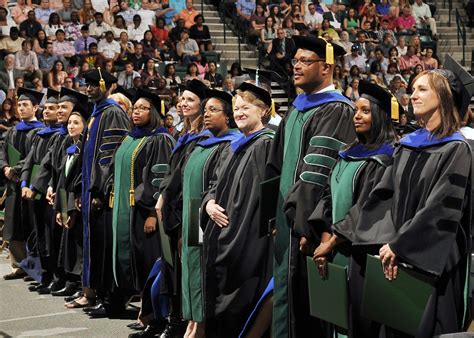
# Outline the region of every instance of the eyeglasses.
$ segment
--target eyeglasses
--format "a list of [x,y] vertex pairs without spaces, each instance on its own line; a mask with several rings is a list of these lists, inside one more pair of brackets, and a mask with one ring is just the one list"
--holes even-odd
[[151,109],[151,107],[140,106],[138,107],[133,107],[133,111],[142,112],[150,111]]
[[313,63],[320,62],[325,62],[325,60],[314,60],[296,59],[292,59],[291,62],[292,66],[296,66],[299,63],[301,63],[303,66],[308,67],[312,65]]
[[208,112],[212,114],[219,113],[217,112],[221,112],[224,110],[222,109],[215,108],[213,107],[208,108],[210,109],[205,109],[204,107],[203,111],[204,113]]

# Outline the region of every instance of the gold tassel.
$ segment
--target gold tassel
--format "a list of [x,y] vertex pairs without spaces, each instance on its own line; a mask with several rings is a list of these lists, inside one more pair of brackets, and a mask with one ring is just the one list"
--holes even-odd
[[165,104],[163,100],[161,100],[161,112],[160,112],[163,117],[165,116]]
[[334,49],[331,43],[327,42],[326,47],[326,63],[331,65],[334,64]]
[[275,103],[273,99],[270,101],[272,101],[271,106],[271,116],[273,117],[277,116],[276,115]]
[[130,191],[130,205],[132,208],[135,204],[134,191],[132,188]]
[[114,200],[114,192],[112,191],[109,196],[109,208],[113,209],[111,208],[113,208]]
[[102,92],[106,92],[106,85],[105,81],[102,76],[101,72],[101,68],[99,67],[97,68],[100,76],[100,82],[99,80],[100,89]]
[[392,120],[399,121],[399,104],[396,97],[394,96],[392,96],[391,101],[391,118]]

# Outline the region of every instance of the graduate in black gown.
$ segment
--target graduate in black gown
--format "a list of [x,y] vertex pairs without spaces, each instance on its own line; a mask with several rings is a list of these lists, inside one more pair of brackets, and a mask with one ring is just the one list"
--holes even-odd
[[354,236],[353,245],[364,245],[371,244],[381,246],[379,253],[385,277],[390,280],[397,277],[399,262],[407,263],[431,277],[435,287],[425,309],[416,337],[432,337],[436,335],[463,331],[470,323],[466,314],[467,302],[465,291],[467,286],[471,247],[471,194],[472,160],[471,149],[459,131],[460,120],[449,84],[444,75],[436,71],[420,73],[413,82],[413,93],[411,97],[415,116],[422,121],[425,127],[404,137],[395,152],[393,165],[386,170],[380,182],[371,193],[361,212]]
[[14,127],[7,131],[4,143],[0,150],[0,169],[6,182],[5,217],[5,225],[3,231],[3,240],[9,242],[10,259],[12,264],[12,272],[4,276],[4,279],[13,279],[25,277],[26,273],[23,270],[18,268],[18,264],[26,257],[26,248],[25,243],[31,233],[32,227],[32,211],[27,201],[21,198],[21,188],[20,175],[27,155],[33,144],[35,134],[45,125],[36,119],[35,115],[38,110],[39,106],[44,94],[29,89],[21,88],[17,91],[19,95],[17,108],[21,121]]
[[[350,246],[361,209],[371,191],[380,180],[387,167],[391,164],[394,147],[397,137],[391,121],[392,116],[395,120],[403,110],[398,103],[396,98],[389,92],[375,84],[361,81],[359,87],[360,97],[356,102],[356,112],[353,120],[357,136],[357,140],[341,152],[333,170],[323,196],[309,219],[315,230],[321,238],[321,244],[316,248],[313,258],[322,276],[326,276],[326,261],[334,258],[335,264],[344,265],[349,264],[349,294],[350,314],[349,337],[378,337],[380,326],[360,316],[366,256],[367,253],[375,254],[371,247],[367,248],[359,246],[357,251],[351,250]],[[349,262],[345,257],[350,256]]]
[[[92,114],[88,120],[86,130],[83,135],[81,153],[81,206],[83,221],[83,273],[82,278],[83,286],[96,290],[100,302],[95,307],[87,310],[90,316],[105,316],[111,313],[118,313],[124,310],[124,302],[120,294],[116,293],[113,286],[112,255],[112,210],[109,206],[110,191],[106,188],[113,172],[112,159],[116,150],[129,130],[129,119],[127,114],[116,101],[107,98],[112,84],[117,82],[117,78],[105,71],[98,69],[86,73],[84,77],[88,85],[88,92],[89,100],[94,103]],[[107,303],[103,303],[107,297]]]
[[321,197],[327,182],[329,173],[341,147],[354,141],[356,136],[352,122],[353,114],[353,104],[339,92],[335,90],[332,77],[336,58],[345,54],[344,49],[337,45],[328,43],[322,38],[310,37],[293,37],[297,50],[294,61],[294,85],[304,90],[303,94],[298,95],[288,113],[278,127],[268,164],[268,178],[280,176],[279,198],[276,213],[275,238],[273,335],[277,337],[300,337],[311,331],[316,336],[323,336],[325,331],[319,320],[309,315],[309,308],[306,266],[306,256],[312,256],[315,248],[319,243],[319,237],[311,228],[308,219]]
[[160,285],[162,294],[167,294],[170,298],[170,313],[168,326],[163,334],[185,334],[186,322],[182,321],[181,308],[181,271],[180,267],[181,241],[181,228],[183,204],[182,195],[182,183],[184,167],[190,154],[198,142],[209,137],[211,133],[204,129],[203,117],[201,103],[206,97],[206,87],[200,80],[193,80],[188,82],[183,92],[181,104],[184,120],[184,128],[174,149],[166,171],[166,175],[160,187],[160,196],[156,205],[157,215],[163,219],[164,230],[170,238],[172,253],[174,257],[174,267],[168,264],[162,264],[162,279]]
[[33,217],[32,221],[36,237],[36,243],[42,270],[42,277],[39,285],[30,287],[30,291],[37,291],[41,294],[47,294],[61,287],[62,280],[53,281],[53,275],[56,265],[56,258],[52,249],[50,239],[51,223],[53,219],[51,206],[48,203],[44,195],[37,193],[33,185],[33,181],[40,170],[40,166],[41,162],[53,144],[54,135],[61,131],[61,125],[57,123],[57,113],[59,92],[48,88],[47,97],[43,110],[43,121],[46,127],[37,132],[34,143],[28,155],[25,160],[21,175],[22,197],[28,200],[33,211]]
[[264,180],[266,163],[275,132],[264,127],[271,117],[272,102],[268,91],[253,84],[244,82],[237,92],[234,103],[234,119],[243,136],[231,143],[231,153],[218,170],[216,181],[203,200],[203,216],[201,222],[204,226],[205,289],[206,315],[206,337],[237,337],[272,276],[272,238],[268,236],[259,237],[259,203],[260,199],[259,184]]

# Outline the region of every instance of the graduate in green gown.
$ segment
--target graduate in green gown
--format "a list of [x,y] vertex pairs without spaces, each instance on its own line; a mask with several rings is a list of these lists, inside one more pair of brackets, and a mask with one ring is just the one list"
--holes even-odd
[[119,288],[127,290],[142,291],[148,275],[156,260],[161,254],[156,212],[154,208],[155,203],[154,194],[159,191],[151,182],[157,176],[151,172],[151,167],[156,164],[166,164],[169,160],[174,144],[174,140],[162,126],[164,117],[160,98],[145,90],[139,90],[137,94],[138,98],[133,105],[132,122],[132,128],[118,148],[114,158],[114,169],[112,197],[110,201],[113,212],[113,270],[115,282]]
[[238,139],[242,134],[235,129],[236,125],[234,121],[232,107],[232,95],[218,90],[208,90],[207,99],[202,102],[204,117],[204,126],[211,132],[212,136],[197,143],[185,165],[183,180],[183,215],[182,234],[183,242],[181,264],[182,262],[182,303],[183,319],[189,320],[186,334],[196,337],[205,337],[205,316],[202,244],[199,240],[200,227],[199,220],[199,209],[201,205],[203,193],[208,189],[211,180],[222,162],[229,154],[230,143]]
[[389,92],[375,84],[361,81],[359,91],[361,96],[356,102],[356,111],[353,121],[357,135],[357,140],[339,153],[339,157],[331,173],[328,186],[310,218],[311,223],[321,239],[321,243],[315,251],[313,258],[322,276],[326,276],[327,260],[332,259],[335,254],[340,253],[334,260],[337,264],[347,265],[348,261],[346,256],[350,256],[349,271],[350,319],[349,337],[377,337],[379,332],[379,326],[360,316],[366,255],[370,248],[365,249],[361,247],[356,251],[351,250],[350,246],[358,219],[360,211],[370,192],[380,180],[386,168],[391,164],[396,136],[391,117],[396,119],[403,110],[398,103],[396,98]]

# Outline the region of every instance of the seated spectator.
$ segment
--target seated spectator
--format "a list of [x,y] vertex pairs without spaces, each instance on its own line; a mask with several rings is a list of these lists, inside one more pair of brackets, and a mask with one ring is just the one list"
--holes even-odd
[[71,1],[69,0],[63,0],[62,3],[62,9],[58,10],[57,12],[60,18],[63,23],[67,24],[71,22],[71,16],[73,12],[75,12],[71,5]]
[[373,0],[364,0],[362,5],[360,6],[358,11],[359,17],[362,17],[367,14],[370,8],[376,8],[375,5],[372,1]]
[[138,90],[138,89],[143,88],[143,82],[141,78],[142,77],[136,77],[133,81],[133,87],[129,89],[128,88],[128,92],[133,96],[131,97],[136,97]]
[[173,22],[173,18],[177,13],[174,8],[170,7],[169,4],[169,0],[162,0],[161,3],[161,11],[159,8],[156,12],[156,16],[158,20],[158,18],[162,18],[165,20],[165,24],[166,26],[170,26]]
[[171,44],[170,42],[166,42],[163,46],[160,52],[160,60],[163,62],[179,61],[177,60],[179,59],[175,51],[171,49]]
[[305,14],[304,16],[305,20],[305,23],[309,31],[315,31],[319,30],[323,21],[323,18],[322,14],[318,13],[316,10],[316,6],[314,3],[310,2],[309,4],[308,2],[308,10]]
[[155,25],[151,27],[151,31],[157,44],[157,48],[160,50],[162,49],[169,37],[169,32],[165,27],[165,20],[162,18],[158,18],[156,21],[156,27]]
[[176,26],[170,30],[169,38],[171,41],[172,45],[172,49],[176,49],[177,42],[178,43],[181,39],[181,33],[185,30],[184,25],[184,20],[180,19],[176,22]]
[[288,18],[285,18],[283,23],[283,27],[285,31],[285,35],[289,38],[292,38],[293,36],[297,36],[299,35],[299,31],[294,27],[293,19],[290,17],[286,17]]
[[114,38],[119,38],[122,32],[126,32],[128,36],[128,29],[126,25],[125,21],[122,16],[118,15],[117,14],[114,18],[114,23],[111,29],[114,34]]
[[202,80],[208,70],[208,66],[206,57],[205,56],[197,55],[197,60],[194,62],[198,68],[198,72],[201,78]]
[[117,84],[125,89],[130,89],[134,87],[134,79],[138,77],[140,77],[140,73],[134,70],[134,67],[132,62],[127,62],[125,65],[125,69],[122,71],[118,73],[118,80]]
[[378,37],[377,33],[373,30],[371,28],[370,23],[366,21],[362,24],[362,28],[361,32],[363,32],[366,36],[366,37],[365,41],[371,44],[374,49],[380,42],[378,39]]
[[[105,57],[101,54],[98,51],[98,44],[92,42],[89,46],[89,52],[86,56],[85,54],[82,58],[82,61],[87,63],[88,64],[90,69],[93,69],[99,67],[103,67],[107,61]],[[112,59],[108,60],[113,63],[116,61]]]
[[373,31],[375,31],[378,27],[378,19],[376,13],[376,8],[373,6],[368,9],[366,15],[362,16],[361,21],[361,25],[365,31],[368,28],[365,28],[364,24],[368,22],[369,24],[369,29]]
[[59,60],[54,62],[53,67],[49,73],[47,78],[48,82],[48,87],[53,89],[59,91],[64,84],[65,79],[69,76],[68,75],[64,70],[64,65],[61,60],[60,62]]
[[97,43],[97,40],[89,35],[89,26],[84,24],[81,28],[81,37],[74,42],[74,46],[76,55],[78,55],[82,56],[88,54],[89,50],[89,45],[92,43]]
[[189,31],[190,38],[196,41],[201,51],[212,51],[213,47],[210,34],[209,29],[207,25],[203,25],[204,21],[204,17],[199,13],[194,20],[196,24],[192,25]]
[[360,96],[358,89],[359,87],[359,80],[358,78],[354,78],[350,84],[350,86],[346,89],[345,94],[345,96],[349,98],[350,100],[354,102],[358,100]]
[[388,15],[390,8],[390,4],[388,0],[381,0],[380,3],[376,4],[376,10],[379,17],[383,17],[387,15]]
[[367,64],[366,63],[366,59],[361,55],[359,53],[360,46],[358,45],[353,45],[351,48],[351,54],[349,55],[344,56],[344,70],[348,72],[352,69],[353,66],[357,66],[359,69],[360,73],[365,73]]
[[38,32],[38,31],[43,29],[41,24],[36,20],[35,12],[32,10],[28,12],[28,18],[24,21],[19,26],[22,37],[27,38],[34,38]]
[[223,86],[222,87],[223,91],[227,92],[227,93],[231,94],[234,92],[235,88],[233,80],[231,76],[226,76],[226,77],[223,82]]
[[22,49],[22,44],[25,39],[21,37],[19,37],[19,31],[17,27],[13,27],[10,29],[10,33],[8,37],[5,37],[0,40],[0,55],[14,54]]
[[271,16],[267,16],[265,20],[265,25],[263,29],[261,30],[260,39],[266,54],[269,47],[269,46],[274,38],[276,38],[276,30],[274,24],[273,18]]
[[185,21],[185,27],[186,29],[190,29],[192,25],[194,25],[195,21],[195,17],[200,13],[195,9],[194,9],[192,0],[186,0],[185,5],[186,3],[186,8],[180,11],[179,16],[178,14],[179,19],[181,19]]
[[414,17],[417,24],[424,24],[429,26],[432,33],[434,39],[437,39],[437,27],[436,22],[432,15],[429,5],[423,2],[423,0],[415,0],[412,9],[412,13]]
[[389,33],[385,33],[382,38],[382,42],[379,47],[383,52],[384,56],[387,57],[389,56],[389,53],[392,48],[395,48],[394,41],[391,34]]
[[48,40],[46,34],[44,30],[39,30],[41,31],[38,31],[37,35],[33,42],[33,51],[38,55],[42,54],[45,51],[47,43],[51,40]]
[[145,32],[149,31],[149,27],[147,25],[143,24],[140,16],[136,14],[133,18],[133,24],[128,27],[128,35],[130,40],[138,42],[142,40],[144,37]]
[[396,96],[398,101],[400,102],[402,97],[402,95],[406,94],[406,86],[404,82],[402,81],[401,77],[397,75],[393,79],[390,84],[389,90],[393,93],[392,94]]
[[175,73],[175,65],[173,64],[167,64],[165,67],[164,77],[166,81],[166,87],[172,90],[176,91],[178,87],[181,83],[182,82],[180,77]]
[[412,16],[410,7],[408,4],[403,7],[403,15],[398,17],[397,22],[397,32],[398,34],[409,35],[413,35],[416,31],[416,26],[415,28],[416,21],[414,17]]
[[61,0],[49,0],[50,4],[50,8],[54,11],[57,12],[63,9],[63,1]]
[[393,30],[391,31],[396,31],[397,29],[398,14],[399,10],[397,6],[391,6],[387,15],[382,18],[388,21],[388,29]]
[[176,94],[171,90],[166,87],[166,80],[163,78],[159,78],[157,81],[157,86],[155,92],[161,99],[166,101],[169,102]]
[[282,25],[283,16],[280,10],[280,8],[278,4],[272,4],[274,5],[269,5],[270,13],[270,15],[275,23],[275,28],[281,27]]
[[65,40],[65,32],[60,29],[56,31],[56,41],[53,42],[53,47],[54,53],[58,55],[66,58],[70,58],[71,56],[75,55],[75,50],[72,42],[70,41]]
[[75,90],[81,91],[86,90],[86,86],[87,86],[84,78],[84,74],[90,71],[90,67],[88,63],[84,61],[80,64],[80,69],[79,73],[74,79],[74,86]]
[[[236,3],[235,7],[237,15],[238,20],[237,24],[241,27],[247,29],[250,27],[250,22],[251,16],[255,9],[256,5],[255,1],[249,0],[237,0]],[[186,0],[189,1],[191,0]]]
[[119,58],[116,63],[116,65],[122,67],[124,66],[126,61],[129,60],[130,56],[134,54],[135,53],[135,49],[134,44],[130,41],[129,40],[127,32],[121,32],[119,42],[120,46],[120,50],[121,49]]
[[191,62],[196,61],[198,55],[200,50],[198,45],[195,40],[189,38],[189,34],[187,30],[183,30],[181,34],[181,40],[177,44],[176,48],[178,57],[180,57],[184,65],[188,65]]
[[81,29],[83,25],[80,21],[79,15],[77,11],[73,11],[71,14],[71,18],[69,23],[65,26],[66,38],[69,40],[75,41],[81,37]]
[[27,5],[25,0],[17,0],[15,5],[11,10],[11,15],[15,23],[18,25],[27,20],[30,11],[33,11],[33,8],[28,5]]
[[136,14],[140,16],[143,26],[144,24],[147,28],[147,29],[155,24],[155,13],[154,11],[149,9],[151,4],[147,4],[143,3],[142,8],[137,10]]
[[15,56],[12,54],[8,54],[4,59],[4,63],[3,68],[0,72],[0,90],[7,94],[7,97],[14,98],[13,93],[15,86],[15,79],[22,76],[22,72],[15,68]]
[[120,4],[120,9],[121,9],[118,13],[118,15],[121,15],[124,19],[127,25],[131,25],[133,22],[133,18],[136,14],[136,10],[130,8],[128,1],[121,1]]
[[95,11],[92,6],[91,2],[86,0],[83,4],[83,7],[80,7],[79,13],[80,21],[84,24],[91,24],[95,19]]
[[349,37],[349,33],[346,31],[342,31],[340,34],[340,39],[338,42],[338,44],[344,48],[346,52],[346,54],[351,52],[351,48],[353,44],[350,40]]
[[374,49],[374,48],[371,43],[367,42],[366,39],[367,38],[365,32],[361,31],[357,33],[357,41],[353,44],[358,46],[359,48],[359,54],[363,56],[365,60],[369,60],[370,54]]
[[120,44],[116,41],[114,40],[114,36],[112,32],[113,31],[107,31],[105,34],[105,39],[100,40],[98,44],[98,53],[103,56],[104,60],[110,60],[117,61],[120,55]]
[[387,86],[388,87],[395,76],[401,76],[398,66],[396,63],[390,63],[387,71],[384,75],[383,77],[385,86]]
[[149,58],[154,58],[159,59],[160,57],[158,49],[157,43],[151,31],[152,30],[146,30],[141,41],[141,43],[143,46],[143,54]]
[[337,82],[336,89],[343,91],[343,87],[344,79],[343,72],[341,66],[337,65],[334,68],[333,79],[336,84]]
[[403,79],[405,83],[406,85],[407,83],[407,93],[410,94],[413,92],[413,84],[414,80],[420,73],[424,71],[424,68],[422,64],[417,64],[419,65],[416,65],[412,73],[409,73],[409,75],[408,79],[404,78]]
[[337,31],[341,31],[343,20],[341,13],[339,11],[339,5],[336,3],[332,3],[329,8],[329,11],[325,12],[323,15],[323,19],[325,19],[329,20],[330,25]]
[[396,39],[395,33],[393,30],[389,29],[389,23],[387,19],[382,19],[380,27],[378,31],[377,30],[378,40],[382,42],[385,34],[389,34],[391,37],[392,43],[395,43]]
[[52,13],[54,13],[54,10],[50,8],[50,5],[49,0],[41,0],[41,2],[40,7],[38,7],[34,10],[37,19],[40,24],[45,25],[48,23],[49,18]]
[[223,78],[221,74],[217,73],[217,65],[214,61],[210,61],[208,64],[208,72],[205,74],[204,79],[208,81],[209,81],[210,85],[211,88],[220,87],[222,86]]
[[406,54],[407,50],[406,39],[404,36],[400,36],[399,38],[398,36],[398,40],[396,48],[398,52],[399,56],[403,56]]
[[328,19],[324,19],[322,23],[321,28],[318,32],[318,36],[322,36],[323,34],[327,33],[331,41],[338,41],[341,39],[340,38],[336,30],[332,27],[331,28],[330,22]]
[[58,29],[64,30],[64,28],[60,21],[60,16],[56,13],[51,13],[51,14],[46,25],[44,25],[44,29],[48,38],[49,39],[54,41],[56,37],[55,36]]
[[67,66],[66,71],[67,72],[69,77],[73,78],[77,76],[79,73],[80,69],[79,62],[81,61],[81,57],[75,55],[69,59],[69,62]]
[[413,46],[415,49],[415,53],[420,59],[424,53],[422,49],[421,42],[419,35],[413,35],[411,39],[410,40],[410,46]]
[[361,73],[359,67],[355,65],[354,65],[350,68],[349,73],[349,74],[345,76],[344,81],[343,87],[346,88],[348,88],[354,79],[360,79],[361,77]]
[[437,69],[439,68],[439,64],[437,59],[433,57],[434,54],[433,49],[428,47],[427,49],[426,47],[426,55],[422,57],[422,63],[424,70],[428,70]]
[[356,10],[354,8],[350,8],[346,17],[344,18],[343,23],[343,28],[344,30],[349,32],[350,36],[349,36],[351,41],[354,41],[356,37],[357,32],[360,27],[359,19],[358,19]]
[[415,53],[415,49],[413,46],[409,46],[406,54],[400,58],[400,70],[406,70],[404,69],[412,70],[417,64],[421,64],[421,60],[420,59]]
[[39,70],[38,60],[37,56],[35,52],[31,50],[32,45],[30,41],[24,40],[22,43],[22,50],[15,54],[15,68],[21,71],[23,76],[26,80],[31,81],[33,77],[38,77],[42,78],[42,74]]
[[15,86],[13,91],[14,93],[14,97],[20,96],[18,94],[18,89],[24,87],[24,80],[22,76],[15,78],[14,81]]
[[109,61],[105,61],[105,65],[104,67],[106,71],[116,77],[118,76],[118,74],[115,67],[115,63],[111,60],[107,60]]
[[184,78],[184,83],[188,83],[187,82],[195,79],[198,80],[202,80],[202,76],[200,76],[197,65],[193,62],[188,64],[186,74]]
[[373,60],[370,61],[370,63],[374,62],[378,62],[379,63],[383,73],[385,73],[388,69],[389,62],[387,58],[385,58],[383,52],[381,48],[377,47],[374,52],[375,53],[374,57],[375,56]]
[[292,18],[294,24],[294,28],[299,31],[307,28],[305,22],[304,14],[301,10],[301,6],[299,4],[295,3],[294,3],[292,7],[292,12],[288,17]]
[[[103,21],[103,14],[99,12],[98,12],[94,14],[94,22],[90,23],[89,26],[89,31],[91,36],[97,39],[100,39],[105,36],[105,33],[111,30],[111,28],[108,24]],[[112,36],[113,38],[113,33]]]
[[134,49],[135,53],[130,55],[129,55],[128,59],[134,66],[134,70],[139,70],[143,69],[145,64],[147,63],[150,58],[146,55],[144,53],[144,47],[142,43],[137,43],[134,45]]
[[[154,87],[156,88],[158,84],[158,80],[162,77],[160,75],[156,70],[155,66],[155,62],[153,59],[149,59],[146,64],[144,68],[140,72],[141,77],[144,85],[147,87]],[[166,80],[165,82],[165,87],[166,85]]]
[[38,61],[39,67],[43,74],[44,75],[48,72],[53,68],[55,62],[61,59],[58,55],[54,53],[53,47],[53,43],[49,41],[46,44],[46,48],[45,48],[43,53],[38,55]]
[[250,19],[250,26],[249,39],[250,37],[249,43],[256,44],[256,40],[257,41],[261,31],[264,28],[265,24],[265,13],[262,4],[258,3],[257,2],[255,10],[252,15]]
[[285,32],[283,28],[277,28],[277,38],[273,39],[267,51],[269,55],[270,63],[273,67],[275,64],[276,68],[275,71],[281,74],[287,75],[292,73],[292,69],[291,60],[293,56],[296,51],[295,46],[293,40],[285,37]]
[[5,36],[7,36],[10,30],[10,28],[16,26],[16,24],[11,17],[12,16],[8,16],[8,12],[6,8],[2,7],[0,7],[0,35],[4,37]]

